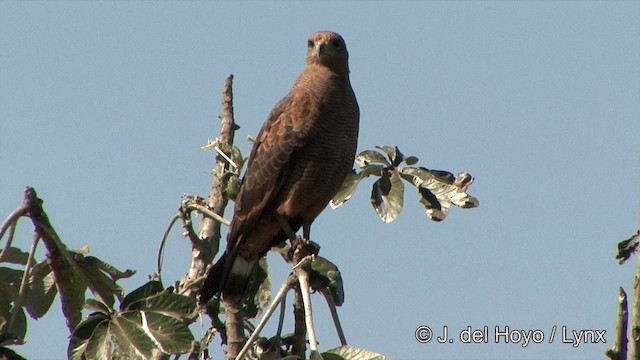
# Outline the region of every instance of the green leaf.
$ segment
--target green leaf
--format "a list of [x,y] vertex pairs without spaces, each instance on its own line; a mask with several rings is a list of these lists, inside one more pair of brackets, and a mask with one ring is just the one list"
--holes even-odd
[[123,316],[134,324],[151,339],[158,349],[165,353],[181,353],[188,352],[194,339],[186,324],[175,318],[155,312],[127,312]]
[[72,333],[70,341],[67,350],[67,358],[74,360],[81,360],[86,349],[88,340],[91,338],[94,331],[101,323],[108,324],[108,316],[102,313],[93,313],[78,324]]
[[362,178],[360,174],[356,174],[352,169],[352,172],[348,173],[340,188],[333,198],[330,203],[332,209],[336,209],[350,199],[355,191],[358,185]]
[[[5,304],[6,302],[7,306],[17,298],[19,291],[19,281],[16,285],[11,279],[5,278],[3,280],[0,274],[0,304]],[[9,273],[9,271],[15,270],[13,269],[0,268],[0,273],[5,273],[4,269],[8,270],[5,275]]]
[[238,175],[234,172],[228,171],[223,174],[220,178],[221,187],[224,194],[229,200],[235,201],[236,198],[240,190],[241,185],[241,181],[239,180]]
[[410,167],[406,167],[399,170],[402,177],[406,180],[413,184],[414,186],[419,187],[425,182],[434,177],[430,170],[422,167],[416,168]]
[[449,208],[448,206],[443,207],[436,197],[431,191],[421,186],[418,190],[421,196],[419,201],[424,205],[425,209],[425,213],[429,219],[439,222],[445,219],[447,214],[448,214]]
[[91,283],[101,299],[105,302],[105,304],[111,308],[113,307],[115,300],[114,295],[121,299],[123,291],[121,287],[115,283],[116,282],[99,269],[97,258],[89,256],[84,257],[76,256],[76,262],[81,271],[84,275]]
[[119,356],[130,359],[151,359],[155,347],[153,342],[142,328],[142,320],[140,312],[127,312],[115,315],[109,325],[109,331],[115,340],[120,353]]
[[405,163],[410,166],[415,164],[420,160],[417,157],[413,156],[409,156],[404,159]]
[[136,310],[154,312],[179,319],[186,319],[194,315],[197,305],[195,299],[190,297],[173,293],[164,290],[163,292],[144,298],[132,303],[127,308],[127,310]]
[[10,323],[11,316],[11,312],[13,309],[13,304],[8,302],[3,302],[0,307],[0,346],[13,345],[20,345],[24,344],[24,339],[26,334],[27,324],[24,309],[21,307],[17,309],[16,317],[13,323]]
[[[188,316],[195,316],[196,305],[195,300],[189,297],[173,293],[168,290],[153,294],[160,288],[159,283],[151,281],[128,295],[128,301],[127,311],[111,314],[100,312],[94,313],[80,323],[74,332],[68,348],[68,357],[79,360],[83,357],[101,359],[105,358],[142,359],[148,359],[158,351],[165,354],[186,352],[190,349],[194,339],[188,327]],[[95,300],[87,301],[91,307],[106,310],[107,306]],[[136,297],[138,301],[128,302]]]
[[364,167],[362,172],[360,173],[360,177],[363,178],[363,179],[372,175],[377,176],[382,176],[385,169],[385,167],[381,165],[368,165]]
[[328,352],[321,353],[324,360],[345,360],[345,358],[337,354]]
[[85,302],[84,308],[87,309],[102,312],[106,314],[110,314],[110,310],[108,306],[101,302],[97,300],[93,299],[86,299]]
[[396,167],[400,165],[403,161],[404,160],[404,156],[397,147],[392,147],[384,145],[382,146],[376,146],[376,148],[378,148],[382,150],[386,153],[388,157],[392,167]]
[[53,274],[50,267],[48,265],[44,267],[34,267],[30,275],[29,288],[24,304],[30,316],[35,319],[41,318],[50,308],[58,292]]
[[386,166],[390,166],[391,164],[383,155],[376,151],[372,150],[367,150],[358,154],[355,159],[355,163],[360,167],[365,167],[371,163],[375,163],[382,164]]
[[310,283],[313,290],[328,289],[333,299],[336,306],[341,306],[344,302],[344,293],[343,282],[340,271],[336,265],[322,256],[316,256],[314,261],[311,262]]
[[21,270],[4,267],[0,267],[0,282],[4,283],[9,287],[14,289],[16,297],[20,288],[21,280],[23,276],[24,272]]
[[366,349],[354,347],[349,345],[345,345],[327,351],[322,354],[330,353],[339,355],[346,360],[390,360],[385,356],[380,354]]
[[25,338],[27,330],[27,321],[24,309],[25,308],[21,307],[17,309],[17,316],[15,317],[15,321],[11,324],[9,328],[3,331],[11,335],[17,343],[22,343]]
[[5,251],[1,253],[2,262],[10,263],[20,265],[26,265],[28,257],[28,253],[21,250],[21,249],[14,247],[10,247]]
[[416,186],[421,197],[420,201],[425,207],[425,214],[431,219],[435,221],[441,221],[446,217],[452,204],[459,207],[466,208],[471,208],[479,206],[478,200],[465,192],[473,182],[473,177],[467,173],[461,173],[456,176],[446,171],[435,170],[431,170],[421,167],[417,168],[407,167],[399,169],[401,177]]
[[0,359],[7,360],[26,360],[25,358],[11,349],[10,349],[6,347],[0,347]]
[[90,338],[88,338],[84,345],[84,349],[83,353],[87,360],[94,359],[110,359],[114,358],[112,345],[110,339],[108,332],[109,328],[109,321],[101,321],[94,329]]
[[[362,171],[363,172],[357,173],[353,170],[349,173],[347,175],[341,186],[341,187],[333,198],[330,203],[332,209],[336,209],[350,199],[355,191],[361,180],[372,175],[381,176],[385,168],[383,165],[369,165],[361,165]],[[387,160],[382,157],[385,162]]]
[[154,280],[148,282],[144,285],[126,295],[122,301],[120,307],[121,311],[124,311],[131,304],[137,301],[158,293],[165,289],[159,281]]
[[96,257],[88,256],[85,258],[94,263],[97,268],[110,276],[112,280],[116,281],[124,278],[128,278],[134,275],[137,271],[128,269],[124,271],[119,270],[110,264],[103,261]]
[[371,196],[371,202],[376,212],[383,221],[388,223],[394,220],[400,213],[403,207],[404,195],[404,185],[402,182],[400,177],[396,171],[385,171],[381,177],[373,185]]
[[[5,297],[0,297],[0,346],[11,345],[19,345],[24,344],[24,336],[22,328],[26,325],[26,317],[24,319],[24,323],[20,324],[20,319],[18,319],[12,324],[9,323],[11,318],[11,312],[13,308],[13,299],[9,299]],[[24,314],[23,308],[19,308],[18,318],[21,313],[24,318]]]

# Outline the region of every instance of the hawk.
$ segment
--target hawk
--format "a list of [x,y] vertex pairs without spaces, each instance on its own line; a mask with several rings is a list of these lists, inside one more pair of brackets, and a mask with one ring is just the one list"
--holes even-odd
[[291,238],[302,226],[304,239],[309,239],[311,225],[338,190],[347,174],[351,171],[356,151],[359,125],[359,108],[349,80],[348,53],[343,37],[333,32],[316,32],[309,37],[305,67],[288,94],[275,105],[259,133],[251,151],[246,172],[235,205],[235,210],[228,234],[226,251],[211,269],[201,291],[200,303],[205,303],[215,295],[222,297],[226,303],[238,303],[243,296],[250,276],[257,263],[271,248]]

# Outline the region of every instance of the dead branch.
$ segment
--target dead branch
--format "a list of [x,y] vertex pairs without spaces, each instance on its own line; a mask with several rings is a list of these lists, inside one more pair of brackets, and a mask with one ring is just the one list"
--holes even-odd
[[619,289],[618,302],[617,319],[614,343],[612,347],[606,351],[606,356],[612,360],[627,360],[627,351],[628,339],[627,335],[628,321],[628,309],[627,294],[621,286]]

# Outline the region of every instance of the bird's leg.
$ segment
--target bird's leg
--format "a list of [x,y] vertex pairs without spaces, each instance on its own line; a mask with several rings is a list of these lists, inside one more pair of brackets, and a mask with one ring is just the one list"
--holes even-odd
[[305,240],[310,241],[310,229],[312,222],[313,221],[305,221],[303,224],[303,237]]
[[293,230],[290,226],[287,220],[283,216],[276,214],[275,216],[281,228],[285,233],[289,239],[292,243],[296,240],[297,236],[296,236],[294,231]]
[[311,221],[307,221],[303,222],[303,237],[296,236],[295,232],[293,230],[284,216],[280,215],[274,215],[280,227],[285,233],[290,241],[291,245],[291,251],[289,254],[289,261],[295,264],[299,264],[306,256],[318,254],[320,247],[317,243],[309,240]]

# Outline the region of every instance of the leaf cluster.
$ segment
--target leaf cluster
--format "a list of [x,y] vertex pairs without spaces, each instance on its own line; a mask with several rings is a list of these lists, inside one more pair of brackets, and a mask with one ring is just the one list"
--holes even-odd
[[165,289],[159,281],[151,281],[127,295],[121,302],[118,311],[113,310],[109,305],[94,299],[87,300],[85,308],[95,310],[78,325],[72,334],[67,353],[69,359],[79,360],[86,359],[149,359],[160,354],[186,353],[191,349],[194,338],[188,326],[197,316],[195,299],[174,293],[172,288]]
[[419,160],[414,156],[405,156],[397,147],[385,146],[377,146],[377,150],[366,150],[357,155],[355,161],[361,171],[354,170],[348,174],[342,186],[330,203],[334,209],[340,206],[350,199],[361,181],[371,176],[375,176],[379,178],[373,185],[370,198],[371,204],[382,221],[389,223],[398,217],[404,205],[404,185],[403,180],[415,187],[419,196],[419,201],[424,207],[425,213],[430,220],[441,221],[445,219],[452,205],[464,208],[473,208],[479,206],[479,201],[474,197],[466,193],[474,179],[468,173],[462,172],[455,176],[451,172],[440,170],[431,170],[424,167],[413,167]]
[[[89,252],[87,247],[75,252],[64,248],[55,248],[59,252],[65,252],[73,262],[75,266],[67,266],[67,272],[72,273],[77,271],[75,278],[84,281],[72,281],[64,283],[69,277],[57,277],[53,270],[55,261],[50,258],[32,265],[31,260],[36,247],[34,246],[31,253],[27,253],[15,247],[9,247],[0,254],[1,262],[8,265],[0,267],[0,351],[4,352],[11,351],[3,346],[24,344],[27,327],[27,319],[25,312],[33,319],[41,318],[48,312],[54,300],[59,294],[58,286],[75,295],[73,299],[68,299],[63,296],[62,300],[68,304],[75,302],[84,297],[85,292],[89,288],[101,299],[112,306],[116,298],[123,299],[123,289],[115,282],[120,279],[132,276],[136,272],[129,270],[122,272],[111,265],[96,257],[84,255]],[[73,324],[74,319],[81,318],[80,307],[75,313],[66,312],[67,324]],[[58,261],[64,261],[65,257],[57,257]]]

